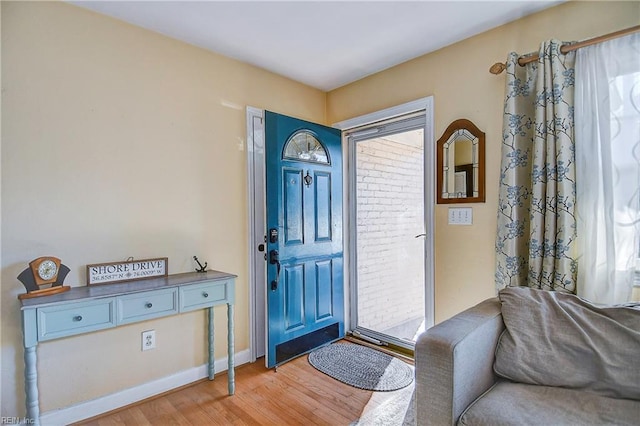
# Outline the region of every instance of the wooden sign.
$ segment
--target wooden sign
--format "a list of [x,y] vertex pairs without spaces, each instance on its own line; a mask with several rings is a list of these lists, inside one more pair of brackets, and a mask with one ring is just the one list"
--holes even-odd
[[168,276],[168,258],[161,258],[126,261],[87,265],[87,285],[98,284],[106,284],[126,281],[130,281]]

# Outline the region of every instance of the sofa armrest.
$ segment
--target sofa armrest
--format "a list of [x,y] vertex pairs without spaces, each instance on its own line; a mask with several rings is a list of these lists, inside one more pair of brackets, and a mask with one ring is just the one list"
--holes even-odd
[[466,407],[495,383],[496,379],[493,370],[497,340],[504,329],[501,312],[501,305],[496,297],[482,302],[429,329],[417,339],[415,351],[416,385],[416,419],[418,425],[454,425]]

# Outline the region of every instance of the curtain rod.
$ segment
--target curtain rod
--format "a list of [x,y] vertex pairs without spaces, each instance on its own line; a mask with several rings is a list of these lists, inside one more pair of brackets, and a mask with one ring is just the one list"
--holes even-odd
[[[640,32],[640,25],[621,30],[608,34],[583,41],[569,44],[565,44],[561,46],[560,51],[561,53],[565,54],[583,47],[604,42],[630,34]],[[530,55],[520,56],[518,60],[518,65],[523,66],[531,62],[537,61],[539,57],[538,52]],[[489,72],[496,75],[502,73],[506,68],[506,64],[498,62],[491,66]]]

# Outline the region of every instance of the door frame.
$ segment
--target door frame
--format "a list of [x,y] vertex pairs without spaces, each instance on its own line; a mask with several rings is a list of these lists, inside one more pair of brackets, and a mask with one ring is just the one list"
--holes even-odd
[[249,106],[246,109],[247,141],[247,201],[249,217],[248,230],[248,256],[249,264],[248,273],[249,295],[249,341],[250,363],[255,362],[258,357],[265,356],[265,366],[266,364],[267,319],[266,304],[266,269],[265,252],[258,251],[258,245],[264,242],[266,248],[266,199],[265,155],[264,110]]
[[[247,106],[246,117],[248,237],[248,256],[249,318],[249,344],[250,362],[254,362],[266,349],[267,330],[266,295],[266,263],[263,252],[257,251],[258,244],[263,243],[266,235],[264,130],[264,109]],[[434,242],[435,174],[435,154],[433,118],[433,95],[396,106],[336,123],[331,126],[343,130],[343,177],[351,176],[353,166],[350,151],[344,133],[351,129],[407,114],[424,111],[425,117],[424,147],[425,151],[425,173],[431,170],[430,184],[425,184],[425,225],[427,232],[425,239],[425,253],[433,254],[425,257],[425,313],[426,329],[434,325],[434,278],[435,274],[434,259]],[[350,308],[352,274],[351,259],[354,255],[350,210],[353,200],[351,189],[351,178],[344,178],[343,183],[343,222],[344,276],[345,330],[352,330]],[[264,314],[257,314],[259,305],[264,309]]]
[[346,330],[350,331],[356,328],[357,310],[350,303],[355,297],[355,285],[357,272],[353,266],[356,258],[356,236],[357,228],[353,225],[356,200],[354,196],[355,192],[355,147],[348,143],[348,132],[364,126],[418,112],[424,112],[425,123],[424,136],[424,160],[425,182],[424,188],[425,242],[425,326],[426,330],[433,326],[435,321],[435,301],[434,296],[435,274],[434,250],[435,216],[435,153],[433,117],[433,96],[430,96],[354,118],[333,124],[333,127],[343,130],[343,153],[348,170],[345,171],[345,178],[343,225],[349,231],[345,233],[345,267],[345,289],[348,289],[349,323],[345,322]]

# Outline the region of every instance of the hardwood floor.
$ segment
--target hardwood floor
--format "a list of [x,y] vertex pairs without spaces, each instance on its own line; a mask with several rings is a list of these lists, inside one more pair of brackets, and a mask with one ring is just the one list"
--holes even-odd
[[394,397],[395,392],[374,392],[358,389],[340,382],[314,369],[309,363],[306,355],[280,366],[277,371],[265,369],[263,358],[252,364],[242,365],[236,369],[236,393],[233,397],[227,394],[227,373],[217,374],[214,381],[203,380],[190,385],[77,424],[85,426],[146,425],[347,425],[359,419],[362,414]]

